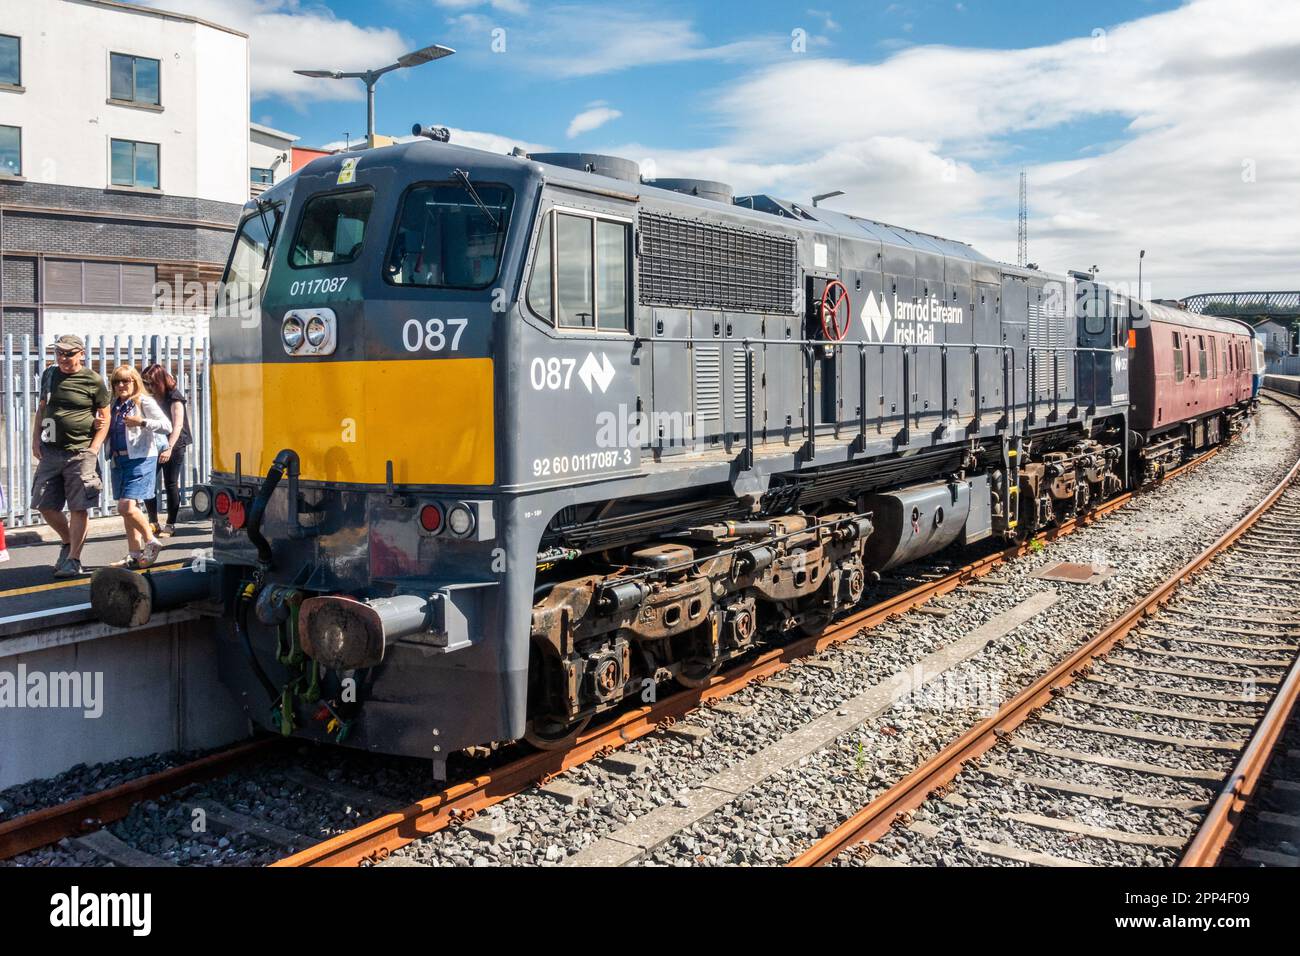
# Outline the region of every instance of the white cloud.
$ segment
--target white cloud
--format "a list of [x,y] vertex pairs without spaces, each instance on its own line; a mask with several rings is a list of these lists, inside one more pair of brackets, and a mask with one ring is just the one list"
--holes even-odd
[[[698,33],[691,20],[670,17],[640,5],[563,4],[539,9],[509,31],[509,62],[555,79],[591,76],[644,66],[693,61],[725,61],[754,60],[789,50],[789,36],[750,37],[712,45]],[[482,32],[485,20],[464,20],[463,15],[449,19],[448,24],[468,36]]]
[[839,23],[834,20],[830,11],[814,9],[809,8],[806,12],[807,14],[823,21],[823,28],[829,32],[838,32],[841,28]]
[[364,99],[364,86],[357,80],[314,79],[295,75],[293,69],[334,69],[350,71],[386,65],[412,48],[394,28],[364,27],[337,17],[324,4],[284,0],[135,0],[143,4],[197,16],[247,33],[250,38],[252,97],[281,96],[300,105],[308,101]]
[[601,101],[589,104],[588,108],[574,116],[567,129],[566,136],[571,139],[583,133],[592,131],[622,116],[622,112],[616,109],[610,108]]
[[467,10],[480,7],[488,7],[505,13],[522,14],[527,13],[528,5],[524,0],[433,0],[440,7],[459,10]]
[[[534,143],[486,131],[467,130],[449,126],[450,141],[453,145],[462,146],[500,154],[509,154],[516,146],[529,153],[550,151],[550,146]],[[325,144],[320,148],[328,150],[343,149],[348,143],[344,140],[336,140]],[[409,135],[394,138],[397,143],[414,142],[418,137]]]
[[[1300,13],[1293,5],[1201,0],[1173,10],[1109,28],[1099,42],[1090,35],[1038,48],[1005,51],[918,45],[873,64],[815,58],[778,61],[721,92],[718,117],[730,132],[730,143],[713,153],[718,179],[767,172],[772,186],[796,196],[839,187],[850,194],[831,205],[972,242],[988,255],[1014,258],[1018,136],[1029,129],[1041,143],[1063,124],[1117,116],[1128,121],[1126,143],[1101,151],[1079,149],[1076,158],[1030,165],[1030,258],[1053,270],[1101,264],[1104,277],[1124,282],[1135,277],[1137,248],[1148,249],[1144,275],[1159,297],[1184,295],[1206,285],[1294,287],[1300,266],[1300,226],[1291,212],[1300,207],[1295,157],[1300,154],[1300,82]],[[1245,161],[1254,161],[1254,182],[1242,181]]]

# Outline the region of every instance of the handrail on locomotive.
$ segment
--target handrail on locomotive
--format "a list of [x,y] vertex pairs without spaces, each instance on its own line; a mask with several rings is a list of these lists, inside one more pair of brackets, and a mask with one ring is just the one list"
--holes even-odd
[[[903,403],[902,426],[896,438],[897,445],[909,444],[912,415],[911,358],[921,348],[938,349],[941,358],[942,416],[945,426],[950,415],[948,399],[948,350],[968,349],[972,358],[972,381],[980,381],[979,355],[981,351],[1000,352],[1004,384],[1002,423],[1015,432],[1015,405],[1013,398],[1016,381],[1015,346],[955,343],[875,342],[864,340],[799,339],[745,338],[706,341],[743,351],[745,356],[745,443],[738,458],[739,466],[746,471],[755,464],[754,417],[754,347],[796,347],[804,352],[806,378],[811,392],[814,365],[820,354],[833,350],[856,348],[859,356],[859,402],[857,451],[865,450],[868,430],[867,397],[867,349],[902,349]],[[1033,358],[1034,354],[1049,353],[1053,372],[1052,418],[1060,416],[1060,354],[1116,355],[1127,351],[1127,347],[1043,346],[1023,346],[1029,355],[1028,370],[1027,422],[1034,423],[1040,401],[1036,381],[1039,364]],[[816,402],[810,394],[803,456],[806,461],[814,460],[817,428],[824,425],[839,428],[840,422],[816,422]],[[634,336],[634,348],[655,347],[656,343],[683,345],[699,344],[700,340],[682,337],[654,336]],[[1098,362],[1089,364],[1091,387],[1087,413],[1090,417],[1096,410]],[[982,421],[983,403],[976,401],[973,406],[972,422],[977,428]],[[1077,402],[1068,414],[1072,418],[1078,411]]]

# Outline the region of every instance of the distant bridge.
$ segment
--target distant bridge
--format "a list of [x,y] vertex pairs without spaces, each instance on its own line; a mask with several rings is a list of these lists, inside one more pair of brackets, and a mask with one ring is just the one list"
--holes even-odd
[[1261,319],[1277,317],[1288,318],[1300,317],[1300,291],[1280,292],[1248,292],[1201,293],[1184,298],[1180,304],[1189,311],[1204,314],[1247,319]]

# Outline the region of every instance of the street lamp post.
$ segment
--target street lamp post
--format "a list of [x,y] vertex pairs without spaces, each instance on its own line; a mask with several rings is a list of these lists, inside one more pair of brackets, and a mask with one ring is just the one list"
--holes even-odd
[[820,201],[840,196],[845,195],[844,191],[836,190],[834,191],[828,192],[816,195],[812,197],[812,204],[814,208],[818,206]]
[[377,69],[354,72],[347,72],[331,70],[294,70],[295,74],[316,78],[346,79],[351,78],[361,79],[365,83],[367,91],[367,145],[373,149],[375,138],[375,88],[378,81],[383,75],[398,69],[416,66],[454,54],[454,49],[435,44],[402,56],[394,63]]
[[1143,293],[1142,280],[1142,265],[1145,254],[1145,250],[1141,249],[1139,253],[1139,262],[1138,283],[1137,298],[1140,300]]

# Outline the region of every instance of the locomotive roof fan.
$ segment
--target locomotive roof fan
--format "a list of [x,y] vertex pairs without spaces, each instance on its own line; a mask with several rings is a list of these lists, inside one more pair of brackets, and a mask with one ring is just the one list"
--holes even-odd
[[529,154],[531,159],[546,164],[594,174],[637,184],[641,183],[640,168],[636,162],[620,157],[589,153],[550,152]]
[[730,185],[722,182],[690,178],[660,178],[646,182],[649,185],[729,205],[733,204],[734,192]]

